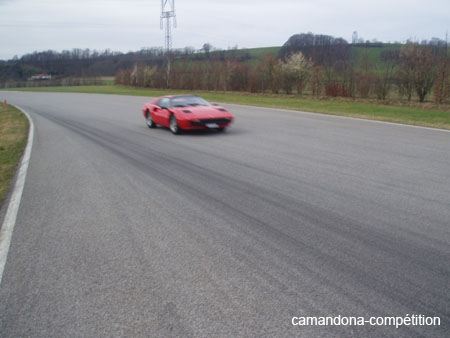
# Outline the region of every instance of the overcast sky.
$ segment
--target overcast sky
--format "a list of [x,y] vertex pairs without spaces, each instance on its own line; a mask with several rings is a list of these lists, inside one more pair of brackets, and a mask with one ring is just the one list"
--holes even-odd
[[[177,28],[173,30],[173,48],[189,46],[199,49],[206,42],[223,49],[236,46],[240,48],[249,47],[281,46],[292,34],[306,32],[331,35],[351,41],[353,31],[366,40],[397,41],[430,39],[435,36],[445,40],[446,33],[450,28],[450,0],[411,1],[401,0],[358,1],[348,0],[236,0],[218,1],[196,0],[176,0]],[[115,51],[135,51],[145,47],[160,47],[164,45],[164,35],[160,28],[160,0],[0,0],[0,59],[9,59],[16,55],[20,56],[27,53],[51,49],[58,51],[75,48],[86,48],[102,50],[108,48]]]

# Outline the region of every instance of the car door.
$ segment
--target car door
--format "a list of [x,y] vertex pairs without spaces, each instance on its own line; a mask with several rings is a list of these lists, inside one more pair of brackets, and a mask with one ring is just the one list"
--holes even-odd
[[161,99],[157,101],[155,101],[153,106],[151,110],[152,114],[152,118],[155,123],[160,124],[161,124],[161,114],[160,109],[161,111],[160,103],[162,99]]
[[170,98],[162,98],[162,99],[156,102],[155,104],[155,108],[153,112],[153,118],[154,122],[163,126],[169,126],[168,118],[169,119]]

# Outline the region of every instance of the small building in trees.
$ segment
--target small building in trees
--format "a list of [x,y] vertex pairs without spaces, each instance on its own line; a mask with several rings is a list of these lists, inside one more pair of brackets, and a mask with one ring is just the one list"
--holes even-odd
[[47,74],[41,73],[42,74],[37,74],[33,75],[28,79],[32,81],[41,80],[51,80],[52,76],[51,74]]

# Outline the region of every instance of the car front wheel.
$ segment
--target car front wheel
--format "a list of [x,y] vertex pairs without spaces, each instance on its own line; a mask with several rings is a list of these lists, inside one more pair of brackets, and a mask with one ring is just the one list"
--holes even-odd
[[175,115],[171,115],[170,120],[170,129],[172,133],[176,135],[176,134],[180,134],[181,130],[175,117]]
[[153,121],[152,116],[149,110],[147,110],[146,115],[146,123],[149,128],[155,128],[156,126],[156,125]]

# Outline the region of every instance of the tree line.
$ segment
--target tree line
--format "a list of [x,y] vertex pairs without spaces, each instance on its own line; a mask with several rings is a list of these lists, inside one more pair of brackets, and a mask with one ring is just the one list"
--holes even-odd
[[[41,73],[49,73],[56,79],[107,76],[114,76],[118,70],[132,67],[136,62],[163,62],[164,56],[163,48],[144,48],[139,51],[126,53],[108,50],[101,51],[86,49],[75,49],[58,52],[52,50],[32,53],[28,54],[5,61],[0,61],[0,84],[19,82],[25,81],[33,75]],[[177,51],[177,55],[190,55],[196,51],[187,47],[185,49]]]
[[[123,53],[109,50],[100,51],[87,49],[79,49],[75,49],[58,52],[51,50],[31,53],[5,61],[0,60],[0,87],[34,86],[39,85],[49,86],[54,85],[96,83],[95,78],[103,76],[115,76],[119,70],[130,69],[136,64],[147,64],[160,67],[164,66],[165,54],[162,48],[143,48],[136,52]],[[224,60],[228,57],[236,58],[242,61],[249,59],[248,51],[240,50],[236,47],[226,50],[215,50],[207,43],[199,50],[189,47],[172,50],[171,55],[178,58],[188,58],[192,60],[200,60],[213,54],[215,59]],[[27,81],[32,75],[43,73],[52,75],[52,81]]]
[[[413,42],[381,48],[381,53],[372,53],[371,48],[380,48],[380,43],[374,44],[367,43],[356,48],[343,39],[309,33],[292,36],[283,46],[277,55],[268,55],[254,62],[245,57],[227,56],[218,57],[213,53],[200,59],[182,58],[172,55],[159,65],[137,61],[130,69],[119,70],[115,78],[117,84],[140,87],[165,88],[192,90],[243,91],[261,93],[307,94],[317,96],[373,98],[384,100],[391,98],[401,98],[409,101],[416,100],[423,102],[429,97],[439,104],[448,102],[450,95],[450,61],[447,43],[439,40],[432,43],[425,41],[419,43]],[[170,72],[167,71],[167,62],[170,62]]]
[[[360,43],[350,44],[342,38],[307,33],[292,35],[276,54],[267,54],[261,57],[252,56],[249,50],[233,48],[226,50],[216,50],[206,42],[200,51],[190,47],[174,50],[168,55],[160,48],[145,48],[135,52],[124,53],[107,50],[103,51],[81,49],[59,52],[52,51],[36,52],[6,61],[0,61],[0,86],[98,84],[96,77],[105,76],[115,76],[115,83],[129,86],[194,90],[241,91],[260,93],[288,94],[361,98],[375,98],[381,100],[401,98],[409,101],[414,100],[423,101],[432,99],[437,103],[447,103],[450,98],[450,68],[448,42],[434,38],[430,41],[408,42],[404,44]],[[26,79],[37,73],[50,73],[53,77],[52,82],[31,82]]]

